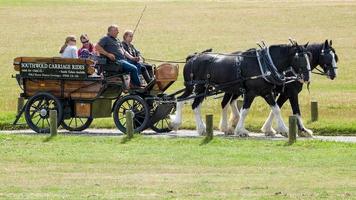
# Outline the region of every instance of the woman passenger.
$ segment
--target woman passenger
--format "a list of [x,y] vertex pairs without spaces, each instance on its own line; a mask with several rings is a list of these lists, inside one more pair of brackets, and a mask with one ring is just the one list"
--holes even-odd
[[126,59],[129,60],[127,61],[137,66],[139,65],[138,70],[140,67],[142,75],[147,83],[149,83],[152,79],[153,76],[152,67],[151,65],[145,64],[139,62],[140,60],[141,53],[135,48],[131,42],[132,42],[133,38],[133,31],[129,30],[126,30],[124,33],[123,38],[122,45],[126,52],[127,51],[133,58],[131,59]]
[[89,58],[95,55],[94,46],[89,40],[87,34],[83,34],[80,36],[80,40],[83,46],[78,50],[78,57],[81,58]]
[[66,37],[65,43],[64,44],[61,48],[59,52],[60,53],[62,58],[78,58],[76,43],[76,39],[75,36],[71,36],[73,35]]

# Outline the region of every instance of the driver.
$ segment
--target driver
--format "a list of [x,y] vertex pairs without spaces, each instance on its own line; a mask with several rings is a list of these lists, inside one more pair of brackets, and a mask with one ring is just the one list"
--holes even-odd
[[[108,28],[108,32],[106,36],[102,37],[95,47],[96,50],[102,55],[108,58],[112,61],[119,65],[121,65],[124,71],[130,73],[131,80],[131,87],[129,88],[141,88],[141,84],[138,76],[141,71],[142,70],[137,68],[140,66],[136,66],[128,62],[125,58],[126,57],[131,60],[134,59],[139,59],[132,56],[122,48],[121,42],[117,38],[118,32],[119,34],[118,26],[116,25],[110,25]],[[118,66],[117,68],[113,69],[114,70],[119,71],[119,70]]]

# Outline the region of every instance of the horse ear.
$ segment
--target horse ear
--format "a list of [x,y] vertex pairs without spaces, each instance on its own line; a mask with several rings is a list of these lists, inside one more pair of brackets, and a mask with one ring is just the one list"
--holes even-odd
[[328,46],[328,40],[325,40],[324,47],[325,48],[329,47]]
[[330,40],[329,45],[332,46],[332,40]]
[[304,46],[306,49],[309,43],[309,41],[304,45]]

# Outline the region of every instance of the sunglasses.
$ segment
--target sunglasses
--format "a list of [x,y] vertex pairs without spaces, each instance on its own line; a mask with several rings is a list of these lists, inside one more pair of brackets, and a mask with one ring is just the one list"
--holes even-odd
[[83,45],[84,44],[89,43],[89,40],[85,41],[81,41]]

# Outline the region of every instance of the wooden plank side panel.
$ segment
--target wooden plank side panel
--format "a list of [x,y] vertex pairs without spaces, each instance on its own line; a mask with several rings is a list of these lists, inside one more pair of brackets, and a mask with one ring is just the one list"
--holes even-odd
[[77,99],[91,99],[96,97],[100,91],[103,86],[101,81],[65,81],[64,86],[64,97],[67,98],[72,97],[70,98]]
[[32,96],[38,92],[47,92],[57,97],[60,97],[61,95],[61,81],[59,80],[50,80],[32,79],[25,79],[24,82],[26,90],[25,93],[28,96]]

